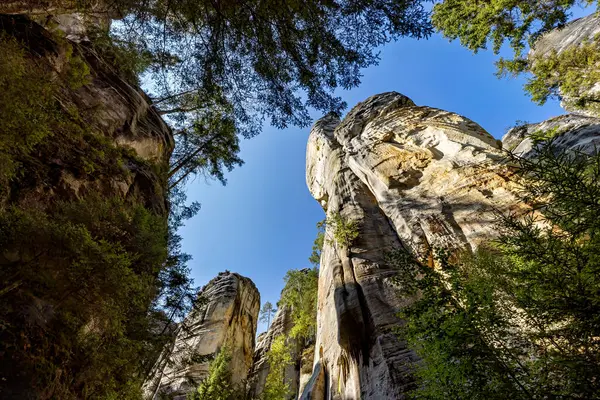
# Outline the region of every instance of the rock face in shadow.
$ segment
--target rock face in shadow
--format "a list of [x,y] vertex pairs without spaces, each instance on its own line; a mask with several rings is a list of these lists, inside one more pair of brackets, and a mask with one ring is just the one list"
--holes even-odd
[[288,386],[290,394],[287,399],[296,399],[311,377],[314,355],[314,341],[291,337],[291,332],[294,325],[292,317],[292,308],[280,305],[267,331],[258,336],[253,362],[248,379],[248,396],[252,399],[259,399],[264,391],[267,377],[270,371],[270,366],[268,360],[268,353],[275,339],[280,336],[284,336],[290,352],[292,363],[286,367],[284,379]]
[[[293,326],[290,309],[284,306],[278,309],[268,330],[257,337],[257,344],[254,354],[252,366],[249,373],[249,395],[251,399],[259,398],[264,389],[267,377],[269,373],[270,369],[267,356],[273,342],[278,336],[282,335],[288,337]],[[298,393],[299,375],[299,355],[302,351],[298,347],[293,339],[288,338],[288,343],[292,351],[292,357],[294,361],[298,361],[287,367],[285,373],[285,379],[289,386],[290,392],[294,393]]]
[[202,290],[200,295],[207,300],[205,304],[193,310],[177,329],[176,338],[172,346],[165,350],[155,365],[150,378],[144,385],[145,398],[158,398],[162,395],[175,399],[185,400],[187,394],[195,391],[199,383],[207,376],[210,360],[223,346],[227,346],[231,354],[232,383],[236,385],[241,384],[245,381],[252,363],[260,302],[260,295],[252,281],[235,273],[223,272],[209,282]]
[[[510,179],[511,171],[502,161],[501,144],[477,124],[457,114],[414,104],[409,98],[397,93],[384,93],[370,98],[354,107],[342,121],[330,114],[316,122],[311,131],[307,147],[307,184],[314,198],[319,201],[329,217],[338,212],[346,221],[357,221],[360,235],[350,248],[344,248],[333,241],[326,242],[322,251],[320,271],[315,366],[312,376],[301,398],[322,399],[402,399],[413,384],[409,371],[416,357],[392,331],[400,322],[396,315],[401,305],[409,300],[390,282],[396,271],[385,262],[386,251],[403,247],[433,265],[432,248],[471,249],[496,235],[493,210],[518,212],[525,207],[516,196],[516,186]],[[593,118],[585,122],[559,118],[547,124],[559,124],[565,132],[561,138],[567,148],[599,137],[600,127]],[[507,136],[512,146],[520,146],[524,138],[515,133]],[[327,226],[326,237],[333,238],[333,227]],[[326,393],[325,397],[315,393]]]
[[[547,57],[553,53],[560,54],[569,49],[580,46],[596,39],[600,33],[600,13],[597,12],[588,16],[571,21],[562,28],[553,30],[545,34],[540,38],[536,42],[533,48],[527,57],[535,63],[535,59]],[[560,105],[568,111],[590,116],[600,117],[600,107],[597,105],[600,101],[600,82],[598,82],[588,90],[579,90],[576,97],[562,96]],[[598,69],[600,66],[596,65],[586,67]],[[583,71],[580,73],[584,74],[587,72]]]
[[[167,167],[174,144],[171,130],[152,106],[146,94],[138,87],[126,79],[97,52],[92,44],[86,41],[74,41],[60,37],[25,16],[19,15],[0,15],[0,31],[24,43],[33,58],[44,67],[59,73],[68,66],[68,58],[76,55],[84,61],[90,72],[90,82],[75,89],[68,87],[62,88],[64,106],[76,109],[85,129],[105,138],[112,144],[131,150],[136,157],[130,157],[124,167],[126,174],[112,177],[105,173],[85,174],[62,154],[43,154],[39,160],[50,173],[38,182],[30,182],[28,186],[11,187],[7,196],[13,204],[32,203],[48,204],[56,200],[71,200],[84,198],[89,192],[99,192],[105,197],[137,198],[142,200],[148,208],[166,215],[166,174],[156,172]],[[158,166],[152,169],[151,164]]]
[[[34,125],[45,131],[43,141],[33,140],[29,151],[10,155],[13,148],[1,147],[2,168],[13,157],[19,173],[0,182],[0,212],[16,209],[24,215],[41,215],[51,221],[61,221],[56,231],[63,227],[88,225],[83,232],[95,232],[90,221],[102,224],[106,215],[95,215],[95,202],[118,200],[124,209],[145,209],[154,221],[167,225],[168,211],[167,193],[169,160],[174,146],[173,134],[134,79],[124,78],[124,73],[90,42],[72,37],[57,29],[52,16],[43,14],[27,15],[28,10],[17,7],[24,1],[0,5],[0,12],[10,5],[15,15],[0,14],[0,33],[5,51],[2,65],[14,65],[15,60],[25,65],[24,74],[5,75],[2,90],[11,93],[10,86],[39,76],[52,87],[50,102],[35,97],[39,92],[22,91],[19,95],[33,106],[16,115],[14,122],[2,125],[2,140],[19,135],[27,141],[36,134],[27,128]],[[103,327],[112,323],[100,310],[106,310],[114,288],[110,283],[108,268],[87,269],[79,264],[81,254],[43,228],[44,219],[40,218],[40,224],[29,230],[46,254],[43,258],[31,257],[38,250],[27,241],[28,235],[0,248],[0,268],[6,281],[13,275],[21,281],[10,293],[4,293],[3,302],[12,306],[3,308],[1,341],[7,344],[2,351],[0,398],[63,398],[61,387],[83,396],[79,388],[94,365],[85,354],[88,338],[102,337],[94,351],[100,353],[111,346],[112,336],[102,336]],[[77,215],[70,214],[67,221],[56,219],[57,204],[79,207]],[[128,228],[129,221],[121,220],[110,227],[115,231]],[[143,261],[126,271],[143,276]],[[0,227],[4,239],[15,231],[5,225]],[[140,256],[125,245],[123,249],[132,260]],[[9,345],[13,338],[21,338],[27,346]],[[78,277],[82,270],[88,271],[89,281]],[[121,315],[115,311],[115,325],[121,324]],[[52,386],[43,381],[45,375],[52,376]],[[112,243],[125,244],[127,235],[123,234],[123,238]],[[67,16],[63,16],[61,28],[69,24]],[[166,251],[166,237],[164,247],[156,246],[157,252]],[[11,104],[5,95],[2,106]],[[10,42],[19,43],[18,47],[4,45]],[[146,275],[143,282],[150,282],[152,277]],[[7,111],[2,118],[14,117]],[[72,241],[78,244],[80,237],[75,236]],[[64,315],[69,315],[69,324],[65,323]],[[86,238],[82,232],[80,241],[85,243]]]

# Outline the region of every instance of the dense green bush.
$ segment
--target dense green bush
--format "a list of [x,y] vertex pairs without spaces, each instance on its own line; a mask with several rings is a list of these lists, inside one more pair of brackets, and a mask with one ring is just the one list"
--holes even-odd
[[31,389],[54,398],[88,398],[98,396],[128,398],[137,398],[142,378],[139,361],[146,357],[151,339],[152,320],[147,313],[156,294],[156,279],[166,257],[167,229],[164,218],[152,214],[141,206],[131,205],[117,199],[105,200],[89,198],[84,202],[58,203],[49,210],[10,207],[0,213],[0,248],[10,251],[1,271],[3,305],[0,311],[2,354],[2,376],[17,379],[15,375],[28,379],[35,377],[35,382],[9,382],[9,385],[31,385]]
[[[89,69],[84,60],[72,54],[73,48],[66,42],[65,67],[60,74],[14,39],[3,35],[0,39],[0,107],[3,116],[0,127],[0,307],[0,396],[9,398],[72,399],[78,398],[139,399],[141,384],[164,345],[171,338],[172,326],[190,308],[194,293],[185,263],[189,257],[180,252],[180,239],[175,230],[198,210],[197,204],[186,208],[181,192],[174,190],[169,194],[171,211],[168,217],[163,206],[151,207],[149,199],[130,193],[125,200],[110,182],[128,181],[132,168],[155,180],[156,186],[151,188],[159,198],[166,195],[166,169],[138,159],[132,150],[117,146],[112,139],[94,131],[79,114],[68,98],[71,91],[89,82]],[[70,175],[81,188],[78,192],[59,185],[64,174]]]
[[291,393],[289,384],[286,380],[285,373],[286,368],[292,364],[291,351],[290,346],[287,344],[285,336],[281,335],[275,338],[272,343],[268,353],[269,373],[266,379],[265,386],[261,398],[263,400],[286,400]]
[[313,269],[293,270],[289,270],[284,279],[285,283],[278,306],[289,308],[291,315],[293,326],[289,334],[290,337],[300,339],[306,342],[310,342],[314,340],[316,332],[317,303],[318,297],[318,269],[314,268]]
[[0,51],[3,55],[0,59],[0,102],[2,113],[2,119],[0,127],[0,197],[6,194],[9,181],[19,173],[20,164],[19,160],[30,155],[41,141],[53,134],[55,124],[60,123],[60,109],[53,98],[55,88],[49,75],[25,57],[25,51],[16,40],[5,35],[0,35]]
[[188,400],[230,400],[234,394],[235,390],[231,381],[231,355],[227,347],[223,347],[211,363],[209,367],[208,375],[195,392],[188,396]]

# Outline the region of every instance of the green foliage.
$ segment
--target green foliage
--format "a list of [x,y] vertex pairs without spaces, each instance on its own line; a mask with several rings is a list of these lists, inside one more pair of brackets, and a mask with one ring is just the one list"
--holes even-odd
[[25,57],[25,51],[16,40],[0,34],[0,51],[3,55],[0,60],[0,105],[2,112],[2,120],[0,127],[0,198],[4,195],[9,182],[17,175],[20,165],[19,160],[30,155],[41,141],[52,135],[56,124],[60,124],[59,108],[53,98],[54,88],[49,75]]
[[76,89],[88,84],[91,82],[90,70],[88,64],[79,56],[72,54],[74,48],[70,45],[67,45],[67,49],[69,50],[66,55],[66,59],[69,66],[66,69],[66,80],[68,84],[71,89]]
[[262,394],[262,400],[285,400],[290,394],[289,383],[285,381],[285,369],[292,364],[291,351],[290,347],[286,344],[286,340],[285,336],[281,335],[274,339],[268,353],[269,373],[266,379],[264,390]]
[[[502,58],[497,62],[498,76],[515,76],[528,70],[534,76],[528,80],[525,88],[535,102],[542,104],[550,97],[558,97],[559,90],[563,96],[578,97],[600,80],[600,43],[597,38],[581,46],[572,46],[559,54],[555,52],[545,57],[538,57],[527,60],[525,52],[543,33],[564,26],[570,15],[569,10],[575,5],[585,5],[600,4],[597,0],[554,0],[550,1],[506,0],[488,0],[476,2],[465,0],[445,0],[434,5],[432,19],[435,27],[451,40],[459,39],[462,45],[475,52],[487,47],[488,41],[492,43],[494,52],[498,54],[502,46],[507,40],[514,52],[513,59]],[[576,107],[598,109],[598,98],[579,98]]]
[[561,130],[559,126],[554,127],[554,128],[546,130],[539,130],[532,132],[529,136],[532,140],[534,144],[540,144],[544,142],[552,140],[557,137],[562,133],[564,133],[564,130]]
[[347,249],[351,247],[353,243],[359,235],[359,225],[357,221],[350,221],[345,218],[338,212],[336,212],[326,219],[326,224],[332,227],[333,231],[333,238],[340,247]]
[[593,40],[578,46],[571,46],[559,54],[554,51],[548,57],[532,59],[530,63],[533,76],[524,87],[538,104],[544,104],[549,97],[569,97],[578,99],[577,107],[583,109],[590,108],[600,110],[600,98],[586,98],[582,96],[593,87],[600,79],[600,35]]
[[3,383],[4,391],[14,390],[22,396],[25,386],[33,393],[48,392],[53,398],[140,398],[139,388],[145,375],[166,343],[170,340],[173,322],[189,310],[194,293],[185,264],[186,256],[177,252],[177,241],[168,232],[164,216],[154,214],[134,201],[130,203],[119,199],[105,199],[89,194],[85,201],[59,202],[47,210],[10,207],[0,213],[0,247],[8,252],[0,259],[3,305],[0,311],[0,340],[5,362],[0,363],[0,373],[9,381]]
[[445,0],[434,5],[432,19],[433,25],[446,37],[452,40],[459,39],[462,45],[474,51],[485,49],[490,41],[496,54],[507,40],[518,58],[521,56],[527,45],[531,45],[543,33],[564,25],[569,17],[569,9],[576,4],[593,4],[597,0],[585,0],[581,2],[574,0],[553,0],[544,2],[521,0],[487,0],[476,2],[465,0]]
[[[67,64],[62,74],[51,72],[43,60],[12,38],[1,36],[0,41],[3,56],[0,60],[0,107],[3,117],[0,127],[0,271],[2,306],[0,310],[1,375],[0,390],[4,396],[18,398],[40,397],[67,399],[82,398],[139,399],[141,383],[165,344],[171,339],[173,324],[188,311],[195,296],[186,263],[189,257],[181,252],[177,228],[198,210],[198,205],[184,206],[184,196],[177,190],[171,192],[169,224],[163,211],[150,211],[143,199],[130,194],[126,200],[112,197],[117,194],[107,183],[127,180],[132,166],[159,184],[167,176],[157,167],[138,159],[131,150],[116,146],[113,139],[94,131],[85,122],[69,99],[70,91],[89,81],[89,71],[84,59],[72,54],[73,48],[65,42]],[[78,196],[67,200],[56,180],[69,178],[82,183]],[[163,195],[164,188],[155,188],[157,196]]]
[[[598,257],[600,224],[600,155],[591,156],[575,152],[561,153],[551,141],[539,147],[535,160],[511,156],[516,170],[523,180],[523,199],[535,206],[526,216],[504,215],[501,224],[502,234],[497,244],[479,249],[475,254],[452,258],[443,252],[438,255],[438,271],[425,267],[403,252],[391,254],[390,259],[399,269],[398,283],[406,292],[415,296],[415,302],[402,311],[406,323],[400,332],[423,360],[415,369],[419,388],[412,393],[414,398],[439,399],[467,399],[598,398],[600,370],[600,261]],[[542,212],[544,218],[539,217],[536,211]]]
[[321,255],[322,250],[325,240],[325,225],[326,221],[324,220],[317,223],[317,236],[314,241],[312,248],[312,252],[310,258],[309,256],[309,260],[315,267],[319,267]]
[[204,104],[211,111],[202,116],[198,116],[192,125],[188,127],[181,123],[177,132],[179,139],[172,157],[172,163],[169,175],[171,182],[170,186],[174,187],[184,181],[192,175],[200,173],[207,177],[218,179],[221,183],[225,184],[226,180],[224,176],[224,171],[230,171],[236,166],[242,165],[243,161],[238,157],[239,147],[239,141],[233,120],[227,117],[227,112],[221,113],[223,106],[215,102]]
[[67,87],[74,88],[86,83],[89,78],[89,70],[86,63],[79,57],[71,55],[72,49],[69,44],[66,58],[69,65],[63,75],[54,76],[41,62],[27,55],[25,47],[14,39],[4,35],[0,35],[0,48],[5,55],[0,62],[0,84],[3,88],[0,94],[0,108],[4,116],[0,125],[0,202],[7,196],[11,187],[20,188],[34,187],[40,183],[51,181],[57,163],[78,177],[89,175],[94,178],[103,175],[125,175],[124,162],[132,157],[130,150],[116,147],[111,139],[92,131],[82,119],[77,110],[63,95],[63,89]]
[[151,322],[146,314],[155,293],[154,283],[165,259],[167,235],[163,218],[153,215],[141,206],[128,205],[117,199],[101,200],[90,197],[86,202],[58,203],[49,211],[11,207],[0,214],[0,241],[2,249],[10,249],[10,260],[4,260],[1,272],[3,302],[0,333],[3,354],[10,363],[2,363],[2,376],[14,378],[14,371],[19,371],[21,377],[36,377],[30,389],[50,393],[57,398],[67,399],[120,393],[121,398],[137,398],[129,392],[131,387],[140,387],[140,361],[146,357]]
[[136,85],[140,84],[139,77],[149,69],[153,61],[150,52],[146,50],[143,44],[133,41],[125,41],[111,35],[103,30],[97,29],[91,31],[89,34],[90,39],[94,46],[93,47],[100,55],[102,59],[110,64],[114,69],[119,74],[132,83]]
[[231,355],[228,347],[223,347],[215,358],[210,364],[207,378],[201,383],[196,392],[186,397],[190,400],[230,400],[234,392],[233,386],[231,382]]
[[270,325],[270,321],[272,317],[273,314],[277,311],[270,302],[267,301],[263,306],[261,310],[260,311],[260,320],[267,323],[267,327],[271,326]]
[[[393,0],[365,1],[288,1],[283,4],[278,1],[219,2],[190,0],[141,2],[133,0],[115,0],[108,5],[124,17],[119,25],[113,25],[111,33],[116,61],[132,71],[144,71],[155,92],[153,98],[155,107],[168,117],[177,137],[187,134],[175,156],[174,167],[183,161],[189,171],[181,171],[175,182],[191,173],[202,172],[222,180],[222,171],[239,165],[237,136],[251,137],[259,133],[266,118],[274,126],[281,128],[291,125],[306,126],[312,121],[308,109],[339,112],[347,105],[333,94],[336,88],[351,88],[360,84],[360,70],[378,62],[377,48],[391,40],[406,36],[420,38],[429,36],[431,29],[427,13],[420,1],[413,0],[398,2]],[[227,138],[223,164],[211,162],[207,151],[201,149],[202,157],[187,158],[201,147],[192,136],[206,132]],[[120,57],[121,51],[125,54],[138,53],[138,57]],[[224,169],[213,169],[216,164]]]
[[290,337],[309,341],[314,339],[316,332],[316,322],[318,291],[318,269],[314,268],[313,269],[293,270],[288,271],[284,279],[285,285],[282,291],[279,307],[289,307],[293,323],[294,324],[290,332]]
[[[494,296],[495,284],[481,267],[486,262],[492,268],[498,265],[500,259],[481,251],[473,257],[474,262],[464,257],[460,263],[449,263],[447,254],[437,254],[436,260],[440,270],[436,271],[415,261],[410,262],[400,253],[393,254],[391,258],[399,269],[399,282],[404,292],[415,297],[415,303],[404,309],[400,316],[407,322],[400,330],[400,334],[418,354],[422,361],[414,370],[418,389],[411,393],[413,398],[424,399],[481,399],[530,398],[521,391],[511,375],[513,369],[518,367],[518,353],[515,348],[506,348],[509,331],[505,313],[511,310],[507,304],[496,304]],[[491,343],[500,347],[495,348]]]

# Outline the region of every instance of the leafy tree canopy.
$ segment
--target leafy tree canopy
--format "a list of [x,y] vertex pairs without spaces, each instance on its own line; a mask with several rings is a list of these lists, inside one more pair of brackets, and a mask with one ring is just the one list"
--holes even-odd
[[270,326],[270,322],[273,315],[277,310],[273,306],[268,300],[263,306],[261,310],[260,311],[260,320],[267,323],[267,326]]
[[280,308],[286,306],[290,308],[294,325],[290,332],[290,337],[303,339],[309,341],[314,338],[316,331],[316,321],[318,290],[318,270],[314,267],[313,269],[293,270],[289,270],[284,278],[285,284],[279,304]]
[[264,390],[261,396],[262,400],[279,400],[286,399],[290,394],[289,382],[286,382],[285,375],[285,371],[288,366],[292,365],[291,348],[286,342],[285,336],[281,335],[275,338],[272,343],[268,353],[269,373],[266,379]]
[[209,367],[208,375],[195,392],[187,396],[188,400],[230,400],[235,391],[231,382],[231,355],[228,347],[223,347],[211,363]]
[[[347,105],[333,93],[336,88],[350,89],[360,84],[360,70],[378,62],[377,47],[403,36],[426,38],[432,31],[426,11],[419,0],[398,1],[390,0],[285,1],[279,0],[258,1],[156,0],[114,0],[110,6],[124,16],[112,31],[121,49],[132,49],[145,56],[132,69],[136,71],[146,66],[155,106],[169,119],[181,139],[174,158],[173,183],[199,171],[223,180],[222,170],[239,166],[237,134],[250,138],[259,133],[266,118],[275,127],[282,128],[292,125],[305,126],[310,123],[309,107],[324,112],[339,112]],[[222,136],[223,143],[213,152],[203,146]],[[178,167],[182,161],[186,168]]]
[[521,56],[527,45],[531,46],[540,35],[555,28],[562,26],[566,23],[570,15],[569,11],[575,4],[592,5],[597,0],[554,0],[546,1],[524,0],[486,0],[474,2],[467,0],[444,0],[433,7],[432,21],[436,29],[440,30],[446,37],[452,40],[459,39],[462,45],[476,52],[481,49],[485,49],[490,42],[495,53],[499,52],[503,44],[507,41],[515,53],[516,58]]
[[308,260],[316,267],[318,267],[320,263],[321,254],[323,246],[325,242],[325,220],[318,222],[317,224],[317,236],[314,241],[312,248],[312,252]]

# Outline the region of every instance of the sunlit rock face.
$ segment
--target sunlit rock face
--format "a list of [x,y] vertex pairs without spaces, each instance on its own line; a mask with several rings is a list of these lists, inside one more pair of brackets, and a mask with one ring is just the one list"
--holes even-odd
[[[313,125],[307,148],[307,184],[313,196],[320,202],[328,216],[338,212],[347,220],[358,222],[360,235],[348,250],[327,241],[322,252],[319,282],[318,317],[314,373],[301,398],[324,398],[317,393],[327,393],[329,399],[401,399],[413,384],[409,370],[416,357],[397,337],[393,330],[400,322],[396,315],[401,305],[408,300],[389,281],[396,272],[385,261],[386,251],[403,247],[427,260],[433,247],[472,248],[495,234],[492,209],[507,210],[521,207],[508,178],[510,171],[501,163],[500,143],[474,122],[456,114],[428,107],[416,106],[409,98],[397,93],[386,93],[369,98],[356,106],[342,121],[330,114]],[[327,227],[326,237],[333,238],[332,227]]]
[[527,157],[535,157],[535,147],[528,135],[540,131],[551,132],[556,138],[555,144],[564,150],[591,152],[600,147],[600,119],[579,115],[565,115],[540,123],[521,126],[508,132],[500,143],[477,124],[459,115],[430,107],[416,106],[409,98],[397,93],[384,93],[370,98],[354,107],[342,121],[331,114],[314,123],[307,147],[307,184],[314,198],[319,201],[328,216],[339,212],[345,220],[358,222],[360,236],[347,250],[334,242],[333,228],[328,225],[320,265],[317,333],[313,373],[301,394],[300,399],[402,399],[413,386],[409,368],[417,359],[393,331],[400,323],[397,313],[402,304],[410,301],[390,280],[397,272],[385,261],[388,250],[403,248],[433,265],[432,248],[472,249],[498,235],[495,212],[523,212],[527,207],[518,197],[519,189],[504,158],[502,147]]
[[551,118],[540,123],[527,124],[515,127],[509,130],[502,138],[503,148],[527,157],[535,157],[534,143],[532,137],[537,133],[543,132],[555,137],[553,144],[564,151],[577,151],[591,154],[597,151],[600,147],[600,118],[596,118],[583,115],[573,114],[569,114]]
[[[596,13],[588,16],[571,21],[564,27],[550,31],[537,40],[533,48],[530,52],[528,56],[530,60],[547,57],[554,52],[561,54],[566,50],[593,40],[600,34],[600,13]],[[577,96],[573,97],[563,96],[561,100],[561,106],[568,111],[575,112],[590,116],[600,117],[600,107],[582,107],[578,102],[583,99],[588,99],[592,101],[591,105],[596,105],[600,100],[600,82],[598,82],[589,90],[580,90]],[[596,69],[600,67],[597,65],[592,67]],[[585,74],[585,71],[580,72]]]
[[260,300],[259,292],[252,281],[235,273],[225,272],[220,274],[206,285],[200,293],[208,302],[193,310],[177,330],[176,338],[172,346],[166,349],[155,365],[150,378],[144,385],[145,398],[153,399],[162,396],[178,400],[185,400],[188,393],[192,393],[207,375],[211,356],[215,356],[223,346],[227,346],[232,356],[231,363],[232,381],[233,385],[241,385],[247,377],[253,358]]

